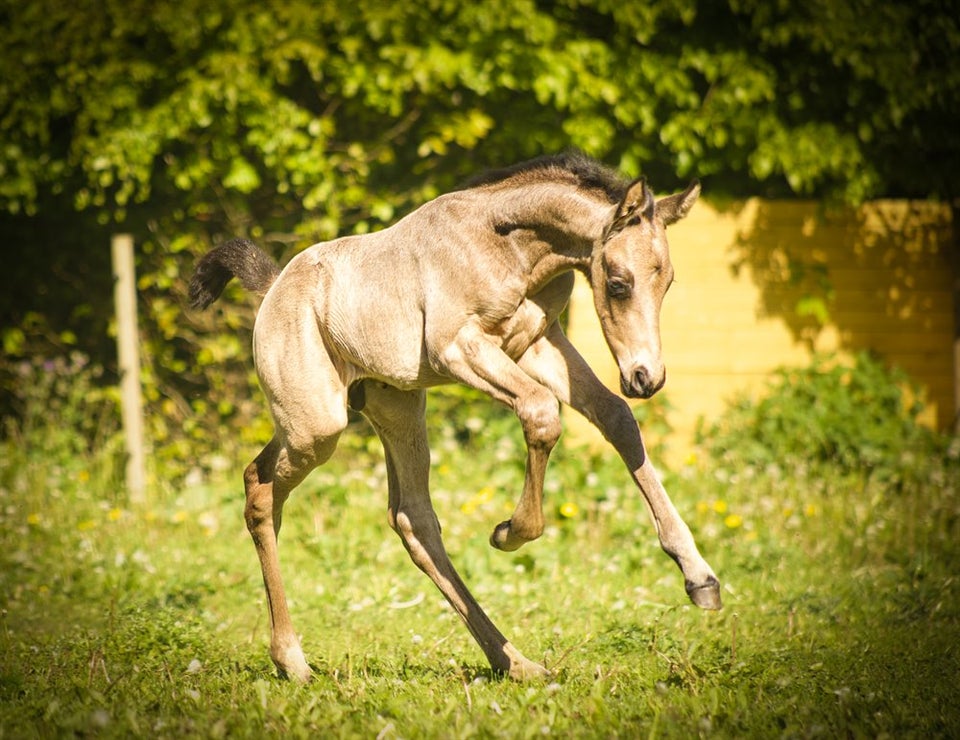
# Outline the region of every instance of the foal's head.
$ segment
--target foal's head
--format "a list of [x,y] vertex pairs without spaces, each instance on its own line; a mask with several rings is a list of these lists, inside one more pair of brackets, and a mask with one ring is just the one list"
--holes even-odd
[[623,199],[613,212],[598,248],[594,250],[591,267],[591,281],[595,304],[605,338],[619,366],[621,390],[628,397],[649,398],[662,387],[667,378],[661,354],[659,319],[661,302],[674,278],[665,231],[666,227],[687,215],[700,193],[699,182],[693,181],[685,191],[657,200],[641,178],[629,186]]

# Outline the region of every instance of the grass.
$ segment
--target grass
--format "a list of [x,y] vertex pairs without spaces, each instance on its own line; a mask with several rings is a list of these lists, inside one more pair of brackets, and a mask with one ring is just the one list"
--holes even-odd
[[713,471],[709,460],[694,460],[667,474],[668,489],[724,584],[725,610],[707,614],[687,604],[679,571],[659,549],[644,507],[614,456],[559,448],[548,472],[549,528],[542,539],[513,554],[492,551],[486,541],[492,527],[508,514],[520,490],[523,457],[512,421],[474,422],[472,439],[443,426],[434,435],[433,497],[453,560],[487,612],[521,651],[555,671],[552,680],[521,685],[492,677],[478,648],[426,578],[413,567],[385,519],[385,474],[376,445],[364,437],[345,439],[342,451],[297,491],[285,510],[281,555],[293,616],[316,679],[305,687],[278,680],[267,655],[268,621],[257,561],[243,524],[238,461],[233,481],[191,481],[137,509],[126,506],[92,462],[39,459],[7,441],[0,479],[0,655],[0,737],[333,737],[408,738],[541,737],[960,737],[960,506],[955,475],[916,482],[900,491],[825,470],[785,474],[772,470]]

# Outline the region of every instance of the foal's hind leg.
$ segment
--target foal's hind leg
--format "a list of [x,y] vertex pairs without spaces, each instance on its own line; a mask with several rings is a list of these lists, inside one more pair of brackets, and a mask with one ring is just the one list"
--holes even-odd
[[388,513],[390,526],[399,534],[412,560],[434,583],[457,612],[485,654],[494,671],[506,674],[517,680],[545,675],[546,671],[542,666],[524,657],[499,631],[472,596],[451,563],[442,542],[439,524],[431,503],[428,488],[430,459],[424,418],[424,391],[405,392],[371,381],[366,381],[366,406],[363,412],[371,422],[383,443],[387,465],[389,494]]
[[280,572],[277,545],[283,506],[290,493],[316,466],[325,462],[334,451],[339,435],[347,423],[347,391],[339,377],[320,336],[312,306],[295,293],[286,295],[275,290],[268,295],[261,307],[254,333],[254,355],[260,382],[267,397],[276,428],[275,437],[245,472],[246,500],[245,518],[260,561],[271,620],[271,656],[281,674],[303,681],[309,680],[310,672],[291,622]]
[[278,552],[278,537],[282,519],[282,508],[291,491],[314,467],[327,459],[334,449],[337,439],[336,435],[316,442],[308,452],[296,452],[277,435],[244,471],[246,497],[245,520],[255,546],[261,567],[271,622],[270,654],[281,675],[307,682],[311,674],[291,621],[280,570]]

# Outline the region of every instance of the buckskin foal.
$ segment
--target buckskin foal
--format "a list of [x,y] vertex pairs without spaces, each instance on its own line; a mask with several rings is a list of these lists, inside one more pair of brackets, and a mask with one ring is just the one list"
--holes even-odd
[[283,503],[307,474],[330,457],[348,420],[347,405],[363,412],[383,442],[388,478],[388,518],[415,563],[433,581],[465,623],[494,670],[519,680],[547,673],[541,665],[524,657],[493,624],[468,590],[447,556],[428,490],[429,454],[425,421],[425,388],[457,381],[480,390],[514,410],[522,426],[527,452],[524,486],[512,518],[494,527],[491,546],[512,551],[543,533],[542,490],[548,457],[560,434],[559,400],[586,416],[616,449],[648,504],[663,550],[679,564],[690,600],[704,609],[721,608],[719,583],[670,500],[644,450],[638,426],[626,401],[604,387],[566,338],[558,322],[579,270],[589,279],[604,337],[618,365],[623,396],[650,398],[666,381],[659,336],[659,306],[674,277],[664,228],[685,216],[699,197],[699,183],[657,201],[643,178],[630,182],[580,153],[540,158],[481,176],[461,189],[434,199],[383,231],[317,244],[296,255],[282,271],[250,241],[235,240],[213,249],[199,261],[189,289],[192,306],[203,309],[216,299],[232,276],[263,296],[252,335],[255,366],[275,423],[275,435],[244,472],[246,522],[260,560],[272,625],[270,654],[281,674],[306,682],[311,674],[290,618],[276,555]]

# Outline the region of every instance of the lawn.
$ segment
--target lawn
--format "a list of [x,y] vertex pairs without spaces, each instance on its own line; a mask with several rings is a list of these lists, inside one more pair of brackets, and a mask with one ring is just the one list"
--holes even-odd
[[371,738],[578,737],[960,737],[960,507],[956,455],[895,484],[825,467],[720,467],[701,451],[663,475],[671,495],[723,583],[724,610],[708,614],[688,604],[678,569],[660,550],[644,506],[615,455],[559,446],[547,475],[549,526],[544,536],[513,554],[492,550],[486,542],[492,527],[511,511],[522,482],[522,446],[512,419],[468,419],[466,434],[448,424],[433,427],[433,495],[451,557],[475,595],[508,638],[553,671],[551,679],[522,684],[494,677],[463,625],[409,558],[386,522],[385,472],[376,440],[362,434],[346,437],[335,458],[299,488],[286,508],[280,553],[294,620],[316,677],[306,686],[278,680],[267,652],[269,625],[257,561],[243,522],[239,458],[223,476],[194,475],[175,485],[155,485],[145,506],[129,507],[94,460],[52,460],[6,439],[0,491],[0,651],[0,737],[367,737]]

